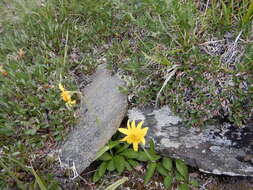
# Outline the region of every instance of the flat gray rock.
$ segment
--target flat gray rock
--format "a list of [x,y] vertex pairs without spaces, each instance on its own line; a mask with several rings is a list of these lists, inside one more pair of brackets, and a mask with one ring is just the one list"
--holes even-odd
[[252,126],[242,128],[238,128],[226,123],[216,126],[207,126],[201,129],[197,128],[189,128],[184,126],[180,117],[176,116],[170,111],[169,107],[165,106],[160,109],[151,109],[141,110],[134,108],[128,111],[128,116],[130,120],[144,120],[144,126],[149,127],[148,138],[152,138],[155,140],[156,150],[163,155],[183,159],[191,166],[199,168],[203,172],[221,175],[222,174],[232,176],[253,176],[253,130]]
[[61,147],[59,153],[60,153],[59,158],[61,166],[68,169],[71,169],[79,174],[93,161],[97,151],[101,148],[111,139],[112,135],[116,132],[127,112],[127,96],[120,93],[118,87],[125,84],[115,76],[112,76],[110,72],[106,69],[106,65],[100,65],[93,77],[94,80],[83,90],[82,95],[79,117],[79,121],[67,138],[66,142]]

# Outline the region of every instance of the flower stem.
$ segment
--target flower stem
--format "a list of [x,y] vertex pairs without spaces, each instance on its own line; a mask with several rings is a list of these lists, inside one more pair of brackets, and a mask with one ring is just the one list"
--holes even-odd
[[147,156],[151,162],[155,162],[152,158],[152,157],[148,151],[146,150],[144,146],[142,146],[143,149]]

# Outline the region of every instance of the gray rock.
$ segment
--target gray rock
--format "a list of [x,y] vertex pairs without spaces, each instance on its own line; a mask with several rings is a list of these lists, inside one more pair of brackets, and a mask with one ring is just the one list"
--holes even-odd
[[242,128],[238,128],[226,123],[215,126],[207,126],[201,129],[197,128],[191,128],[184,126],[181,118],[173,114],[169,108],[166,106],[158,110],[152,109],[141,110],[134,108],[128,111],[128,116],[130,120],[144,120],[144,126],[148,126],[149,130],[147,138],[153,138],[155,141],[157,151],[166,156],[183,159],[191,166],[199,168],[201,171],[218,175],[222,174],[232,176],[253,176],[253,128],[249,126]]
[[110,72],[106,69],[106,65],[100,65],[93,77],[94,80],[82,91],[83,96],[81,100],[79,121],[67,138],[66,142],[64,142],[59,151],[59,158],[61,166],[68,169],[72,169],[75,174],[79,174],[94,161],[94,158],[98,150],[106,144],[117,130],[126,114],[127,110],[127,96],[120,93],[118,87],[125,84],[115,76],[112,76]]

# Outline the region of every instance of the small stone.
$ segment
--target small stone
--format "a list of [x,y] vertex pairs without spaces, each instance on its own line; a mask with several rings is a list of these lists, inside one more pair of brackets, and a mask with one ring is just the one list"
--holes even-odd
[[117,77],[111,75],[105,64],[99,66],[93,77],[94,80],[86,87],[84,89],[82,93],[81,103],[78,123],[71,132],[68,137],[59,150],[60,154],[59,156],[61,167],[72,170],[74,172],[80,173],[93,162],[97,152],[101,148],[111,139],[112,135],[116,132],[127,112],[127,96],[120,93],[118,87],[124,85],[124,82]]

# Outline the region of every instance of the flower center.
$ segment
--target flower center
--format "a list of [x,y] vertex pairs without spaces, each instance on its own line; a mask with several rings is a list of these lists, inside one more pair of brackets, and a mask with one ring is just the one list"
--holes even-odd
[[133,140],[132,141],[136,142],[140,142],[140,136],[135,134],[133,134],[129,137]]
[[62,92],[61,97],[62,95],[63,100],[67,102],[70,100],[70,96],[68,92],[67,91],[63,91],[65,92]]

